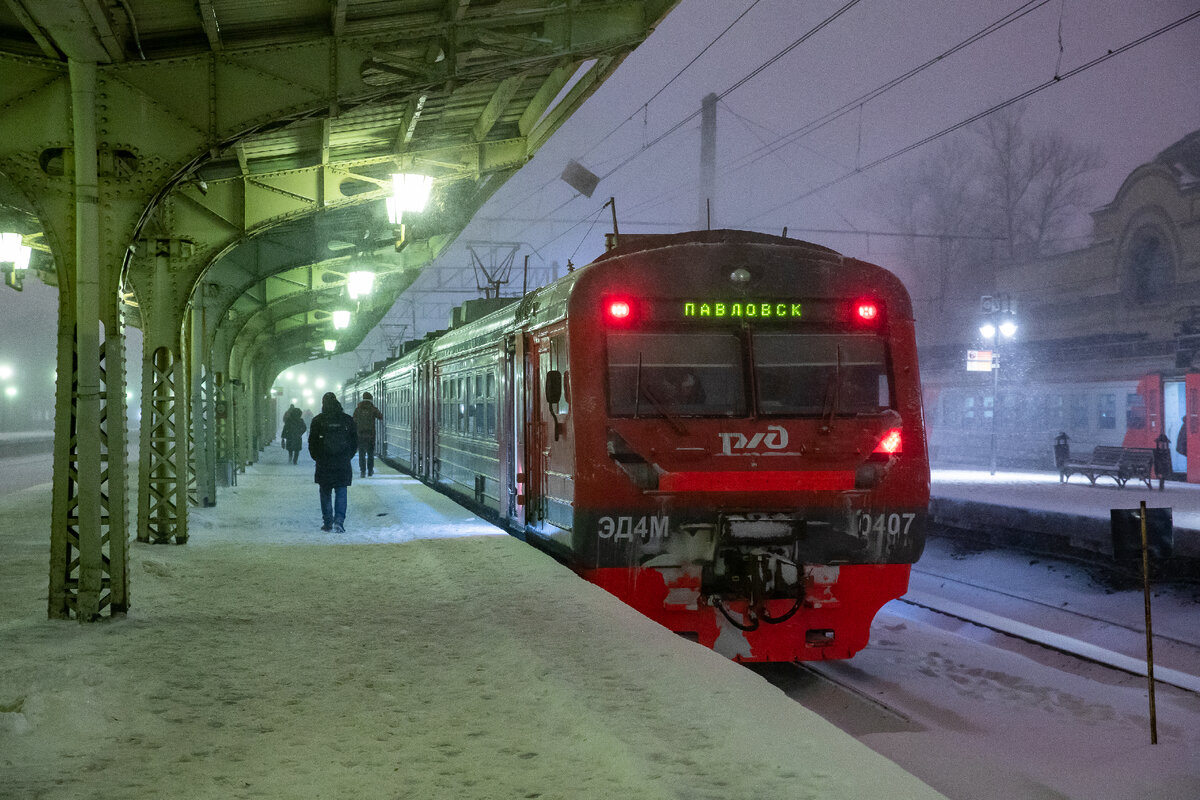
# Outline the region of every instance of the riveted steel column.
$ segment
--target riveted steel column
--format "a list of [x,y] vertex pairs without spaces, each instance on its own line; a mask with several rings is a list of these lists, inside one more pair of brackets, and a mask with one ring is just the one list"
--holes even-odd
[[99,617],[101,596],[105,581],[101,494],[101,471],[100,278],[100,247],[99,190],[96,125],[96,64],[71,61],[69,65],[73,111],[75,175],[76,255],[75,265],[76,445],[79,569],[76,613],[80,620],[87,621]]
[[187,412],[189,403],[183,362],[180,330],[169,301],[175,294],[171,269],[179,244],[175,239],[150,240],[154,265],[154,279],[142,307],[145,332],[143,368],[139,510],[137,539],[143,542],[184,544],[187,540],[187,499],[189,426]]
[[190,317],[191,329],[190,334],[189,361],[191,396],[191,405],[192,472],[195,477],[194,494],[194,503],[205,508],[216,504],[215,482],[210,459],[211,417],[208,407],[207,383],[210,370],[208,363],[204,320],[203,287],[194,293]]
[[236,486],[236,471],[234,465],[234,419],[232,409],[232,395],[229,384],[229,355],[227,341],[227,332],[219,327],[210,353],[214,374],[213,386],[214,456],[217,484],[221,486]]

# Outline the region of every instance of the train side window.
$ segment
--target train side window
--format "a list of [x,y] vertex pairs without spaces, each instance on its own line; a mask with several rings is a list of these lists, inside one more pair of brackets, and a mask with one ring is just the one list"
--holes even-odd
[[1097,400],[1098,422],[1097,427],[1102,430],[1107,429],[1115,429],[1116,425],[1116,407],[1115,394],[1107,393],[1098,395]]
[[467,425],[466,413],[468,398],[467,396],[469,384],[460,377],[457,381],[457,394],[456,398],[457,414],[457,422],[456,429],[458,433],[465,433]]
[[494,437],[496,430],[496,411],[497,407],[496,386],[496,379],[494,370],[488,372],[486,378],[486,427],[486,432],[489,437]]
[[476,374],[474,384],[474,396],[473,433],[477,436],[482,437],[487,434],[487,423],[485,418],[487,405],[487,399],[484,392],[484,379],[482,374]]
[[1147,421],[1147,410],[1145,397],[1136,393],[1128,393],[1126,396],[1126,429],[1140,430],[1145,429]]
[[565,334],[558,334],[551,338],[547,365],[546,370],[556,370],[562,374],[564,390],[561,394],[555,410],[557,417],[564,418],[569,414],[570,396],[567,390],[569,363],[567,340]]
[[1072,430],[1081,430],[1086,431],[1089,427],[1089,411],[1086,396],[1081,394],[1073,394],[1070,398],[1070,426]]
[[942,409],[942,423],[948,427],[960,426],[962,424],[963,410],[963,398],[960,392],[956,391],[947,391],[944,396],[941,403]]

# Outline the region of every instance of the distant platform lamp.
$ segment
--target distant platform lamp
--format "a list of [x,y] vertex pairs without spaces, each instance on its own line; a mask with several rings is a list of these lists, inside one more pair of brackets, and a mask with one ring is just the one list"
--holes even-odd
[[1014,339],[1018,326],[1010,310],[997,312],[979,328],[980,335],[990,346],[994,341],[992,371],[992,411],[990,441],[990,474],[995,475],[997,466],[997,431],[996,422],[999,411],[998,386],[998,379],[1001,363],[1000,354],[1002,341]]

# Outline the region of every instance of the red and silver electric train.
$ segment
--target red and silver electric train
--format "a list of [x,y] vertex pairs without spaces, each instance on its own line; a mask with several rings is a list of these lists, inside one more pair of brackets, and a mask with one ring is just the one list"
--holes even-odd
[[669,235],[627,236],[597,260],[495,312],[428,339],[373,374],[360,376],[342,388],[348,406],[370,390],[386,415],[377,439],[380,458],[463,501],[664,626],[741,662],[848,658],[867,644],[871,621],[882,605],[906,592],[911,567],[923,550],[929,494],[929,472],[911,305],[901,281],[885,270],[806,242],[740,231],[718,230]]

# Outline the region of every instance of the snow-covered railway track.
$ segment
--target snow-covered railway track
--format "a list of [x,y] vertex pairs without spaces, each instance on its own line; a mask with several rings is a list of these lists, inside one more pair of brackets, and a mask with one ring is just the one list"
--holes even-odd
[[[1125,624],[1111,619],[1046,602],[1022,593],[1017,593],[931,571],[914,566],[912,572],[941,581],[949,581],[963,587],[1006,597],[1052,610],[1057,613],[1066,614],[1106,625],[1123,629],[1141,636],[1145,634],[1144,627]],[[1175,637],[1158,632],[1154,635],[1156,641],[1170,642],[1200,652],[1200,643]]]
[[[1146,661],[1069,636],[923,592],[911,592],[896,602],[966,622],[1020,640],[1129,674],[1145,677],[1147,673]],[[1156,665],[1154,672],[1155,681],[1200,694],[1200,676]]]

